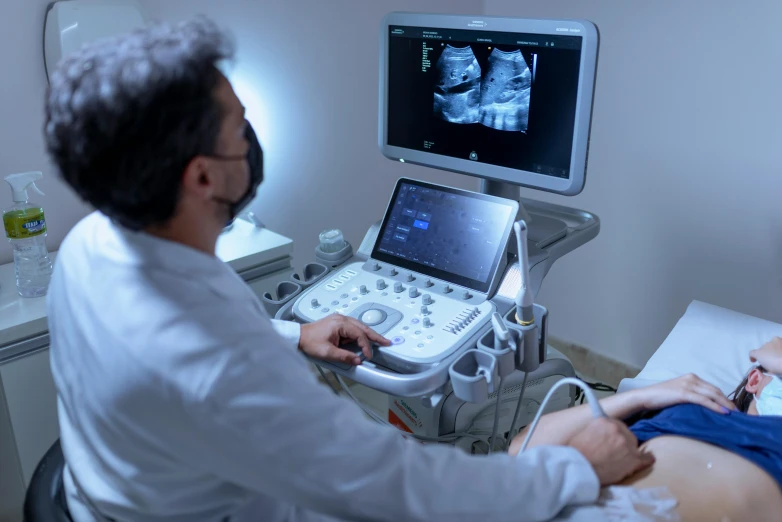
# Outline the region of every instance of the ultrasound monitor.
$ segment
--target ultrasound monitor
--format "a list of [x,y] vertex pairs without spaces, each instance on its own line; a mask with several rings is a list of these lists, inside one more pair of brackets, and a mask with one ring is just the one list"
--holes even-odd
[[392,13],[384,19],[381,36],[379,144],[384,155],[391,159],[418,164],[566,195],[577,195],[584,187],[599,34],[594,25],[585,21],[562,21]]

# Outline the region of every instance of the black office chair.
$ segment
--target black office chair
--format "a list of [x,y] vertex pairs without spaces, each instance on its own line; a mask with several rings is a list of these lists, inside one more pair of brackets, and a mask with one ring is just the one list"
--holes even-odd
[[65,462],[60,443],[59,438],[47,452],[37,466],[27,489],[24,506],[24,522],[72,522],[67,506],[63,482],[63,474]]

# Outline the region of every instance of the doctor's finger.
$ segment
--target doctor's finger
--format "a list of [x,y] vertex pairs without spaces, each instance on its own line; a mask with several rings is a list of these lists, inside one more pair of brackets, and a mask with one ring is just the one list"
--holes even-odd
[[387,346],[391,344],[389,340],[378,334],[373,329],[361,322],[350,317],[351,320],[346,324],[348,324],[355,327],[361,332],[372,342],[374,342],[384,346]]
[[330,346],[324,358],[325,360],[339,362],[352,365],[359,365],[361,362],[360,358],[354,352],[339,348],[335,346]]
[[367,331],[371,331],[368,327],[356,320],[348,317],[348,320],[342,325],[341,332],[341,337],[353,340],[361,347],[362,351],[368,359],[372,359],[372,345],[369,336],[367,335]]

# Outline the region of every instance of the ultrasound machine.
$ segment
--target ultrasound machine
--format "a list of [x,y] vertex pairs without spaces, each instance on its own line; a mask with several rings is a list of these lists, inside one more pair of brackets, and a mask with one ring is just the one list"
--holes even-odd
[[[392,13],[384,19],[381,32],[379,146],[388,159],[480,177],[480,193],[405,178],[398,180],[382,219],[371,226],[356,252],[337,229],[323,232],[315,257],[277,302],[276,317],[309,323],[337,312],[357,319],[392,341],[389,347],[375,347],[372,359],[356,367],[314,360],[322,374],[332,371],[343,390],[356,399],[345,379],[387,394],[388,409],[382,416],[356,401],[377,421],[386,422],[423,441],[453,443],[475,453],[494,450],[537,413],[543,398],[557,381],[576,374],[568,359],[546,345],[548,310],[534,302],[544,277],[557,259],[598,236],[600,219],[588,212],[520,197],[520,186],[570,196],[579,194],[584,188],[598,46],[598,30],[589,22]],[[574,403],[575,387],[563,386],[547,406],[547,411],[568,407]]]

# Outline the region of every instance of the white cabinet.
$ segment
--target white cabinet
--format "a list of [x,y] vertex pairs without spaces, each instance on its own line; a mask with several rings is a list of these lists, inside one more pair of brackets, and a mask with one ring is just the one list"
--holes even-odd
[[9,418],[12,428],[25,488],[28,484],[39,460],[59,436],[56,400],[56,392],[49,365],[49,352],[47,348],[0,365],[0,378],[4,391]]

